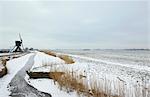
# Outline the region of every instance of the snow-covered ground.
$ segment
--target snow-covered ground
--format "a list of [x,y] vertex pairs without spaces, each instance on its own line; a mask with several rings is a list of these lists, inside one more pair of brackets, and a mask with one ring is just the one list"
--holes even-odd
[[65,62],[59,58],[57,57],[50,56],[46,54],[39,52],[37,52],[35,57],[34,60],[34,64],[31,69],[31,71],[43,71],[44,69],[45,73],[47,70],[49,72],[52,68],[53,65],[64,64],[65,64]]
[[123,64],[128,64],[139,65],[141,66],[146,65],[150,67],[150,50],[94,50],[90,49],[92,50],[54,50],[56,51],[69,54],[78,55],[92,58],[97,59],[105,60],[106,61],[111,62],[115,62]]
[[34,54],[33,53],[29,53],[31,54],[28,54],[22,57],[11,60],[7,62],[6,66],[8,70],[8,74],[1,78],[0,79],[0,97],[8,97],[10,93],[8,89],[8,85],[17,72],[23,67],[24,67],[25,64],[30,56]]
[[[40,61],[45,64],[46,63],[44,66],[37,64],[33,65],[33,68],[30,70],[39,71],[52,71],[51,67],[58,70],[58,71],[62,71],[66,70],[73,71],[78,74],[83,74],[87,76],[87,80],[86,78],[84,82],[92,84],[93,80],[96,81],[98,86],[104,91],[108,93],[115,94],[123,95],[126,97],[150,97],[150,73],[149,54],[141,52],[136,54],[135,51],[130,52],[128,51],[124,51],[121,55],[121,51],[119,54],[117,52],[113,53],[106,54],[103,52],[102,56],[106,57],[101,59],[101,54],[97,54],[98,57],[88,58],[93,54],[89,54],[89,56],[86,56],[86,53],[81,52],[82,54],[77,55],[71,54],[67,54],[69,55],[75,60],[75,64],[65,64],[57,58],[53,57],[56,59],[50,58],[50,56],[46,56],[43,54],[40,54],[36,60],[36,56],[35,58],[35,62],[39,60],[39,57],[45,56],[45,57],[49,57],[49,58],[44,58]],[[53,60],[57,60],[57,64],[55,61]],[[34,68],[36,67],[36,65],[38,66],[38,68]],[[50,61],[45,61],[48,59]],[[96,57],[96,53],[92,53],[95,54]],[[42,82],[42,78],[40,81]],[[33,86],[35,86],[34,83]],[[85,51],[88,52],[90,51]]]
[[0,57],[5,56],[15,55],[22,54],[19,52],[15,52],[17,53],[0,53]]
[[40,91],[51,94],[52,96],[53,97],[78,97],[77,93],[75,92],[67,93],[66,91],[60,90],[60,88],[58,84],[54,84],[54,81],[50,79],[45,79],[47,78],[43,79],[29,79],[29,77],[30,76],[26,75],[25,79],[29,85],[31,85]]
[[[72,71],[78,75],[82,74],[83,75],[87,77],[84,80],[86,84],[90,85],[91,84],[95,84],[96,81],[97,86],[103,91],[107,93],[124,95],[124,97],[150,97],[150,59],[149,61],[150,56],[150,52],[148,51],[111,51],[71,51],[73,52],[69,51],[68,52],[64,51],[63,53],[65,53],[72,57],[75,61],[75,63],[71,64],[65,64],[65,62],[64,61],[57,57],[50,56],[40,52],[36,52],[35,54],[36,54],[34,58],[34,64],[30,70],[33,71],[42,71],[44,72],[56,70],[59,71]],[[25,79],[27,82],[29,84],[41,91],[52,94],[52,97],[78,97],[77,93],[75,91],[73,92],[68,92],[60,89],[58,83],[54,84],[53,80],[47,79],[31,79],[26,75]],[[11,80],[15,75],[26,63],[29,58],[34,53],[30,53],[22,57],[8,61],[6,67],[7,65],[8,70],[8,74],[0,79],[0,97],[7,97],[10,93],[7,87]]]
[[[29,79],[29,77],[30,76],[26,75],[25,79],[29,85],[31,85],[40,91],[48,93],[52,95],[52,97],[78,97],[77,93],[75,92],[67,93],[66,91],[60,90],[59,86],[58,84],[54,84],[54,81],[50,79]],[[54,57],[40,52],[37,52],[35,57],[34,60],[34,64],[30,70],[30,71],[35,72],[49,72],[53,70],[55,70],[59,68],[65,64],[65,62],[59,58],[58,57]],[[61,68],[60,70],[62,70]]]
[[[89,76],[94,75],[94,78],[99,81],[98,82],[100,86],[101,87],[107,80],[111,82],[106,83],[108,84],[112,84],[110,85],[112,86],[103,86],[105,87],[104,90],[105,91],[110,88],[111,88],[112,92],[112,94],[116,94],[120,87],[119,83],[120,84],[124,91],[125,97],[150,97],[150,68],[146,66],[142,66],[130,64],[126,64],[108,61],[107,60],[95,59],[92,58],[74,55],[69,54],[76,60],[82,64],[79,65],[88,64],[88,69],[89,67],[88,74]],[[115,86],[115,89],[114,87],[110,87],[113,86]],[[92,76],[91,79],[93,79]],[[105,80],[100,80],[103,79]],[[141,92],[144,91],[146,92]]]
[[10,55],[10,53],[0,53],[0,56]]

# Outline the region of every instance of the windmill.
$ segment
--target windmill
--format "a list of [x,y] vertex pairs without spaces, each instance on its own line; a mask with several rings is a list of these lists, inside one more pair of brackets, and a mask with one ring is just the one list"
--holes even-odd
[[[15,45],[14,48],[11,50],[11,52],[23,52],[24,49],[24,47],[23,47],[23,41],[19,32],[19,34],[20,41],[15,41]],[[23,48],[21,49],[21,48]],[[22,47],[21,47],[22,46]]]

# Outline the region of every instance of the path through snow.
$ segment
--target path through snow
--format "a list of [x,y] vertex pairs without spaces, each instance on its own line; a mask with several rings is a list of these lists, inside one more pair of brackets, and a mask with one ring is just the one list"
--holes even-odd
[[19,71],[11,81],[9,85],[10,85],[11,95],[13,97],[51,97],[51,95],[46,93],[41,92],[29,85],[28,84],[24,79],[25,75],[26,75],[26,71],[30,69],[34,63],[34,58],[35,54],[31,56],[30,56],[24,67]]

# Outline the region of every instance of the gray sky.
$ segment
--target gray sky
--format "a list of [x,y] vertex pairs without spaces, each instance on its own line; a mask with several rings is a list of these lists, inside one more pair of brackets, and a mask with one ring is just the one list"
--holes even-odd
[[148,16],[150,15],[148,5],[148,1],[141,0],[133,0],[123,1],[119,0],[115,1],[114,0],[106,1],[73,1],[74,0],[68,1],[48,1],[38,0],[18,1],[12,0],[14,1],[10,1],[4,0],[6,1],[0,1],[0,48],[8,48],[13,47],[14,41],[18,39],[18,33],[21,33],[24,43],[24,47],[44,48],[48,48],[52,49],[57,48],[61,49],[66,48],[74,48],[72,49],[81,48],[99,48],[103,49],[104,48],[108,49],[131,48],[150,48],[150,41],[149,24],[150,20]]

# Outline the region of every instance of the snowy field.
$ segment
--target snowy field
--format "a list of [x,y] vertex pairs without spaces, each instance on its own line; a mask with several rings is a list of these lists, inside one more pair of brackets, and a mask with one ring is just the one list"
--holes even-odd
[[88,49],[90,50],[53,50],[55,51],[69,54],[78,55],[79,55],[92,58],[104,60],[111,62],[115,62],[125,64],[140,65],[140,66],[145,65],[149,67],[150,67],[150,50],[92,50]]
[[[146,50],[59,50],[58,52],[66,53],[73,57],[76,61],[85,62],[87,61],[90,64],[89,71],[91,74],[92,75],[96,75],[96,79],[97,79],[108,77],[105,79],[109,79],[110,78],[114,80],[115,79],[119,79],[122,83],[123,81],[123,86],[125,91],[126,97],[150,97],[150,51]],[[145,92],[142,91],[147,91]]]
[[[64,53],[69,55],[75,60],[75,64],[67,65],[62,62],[58,59],[52,59],[54,58],[49,59],[49,63],[46,58],[42,59],[42,63],[46,62],[47,64],[46,66],[42,66],[38,64],[34,65],[33,66],[31,70],[36,71],[47,71],[54,70],[50,68],[52,67],[60,71],[62,71],[67,70],[76,72],[78,74],[82,74],[87,76],[86,80],[85,78],[85,83],[88,84],[93,84],[94,81],[96,81],[97,86],[103,90],[104,92],[113,94],[114,95],[120,95],[124,97],[150,97],[150,52],[148,51],[140,51],[120,50],[116,51],[112,50],[90,50],[86,51],[78,50],[60,50],[56,52],[59,52]],[[43,54],[40,54],[39,57],[35,58],[35,62],[42,58]],[[39,66],[36,69],[35,66]],[[55,64],[54,60],[55,61],[57,62]],[[56,97],[60,97],[58,96],[53,96]],[[53,65],[55,66],[50,66]]]
[[[30,70],[30,71],[37,72],[48,72],[58,70],[56,71],[61,71],[63,72],[68,71],[76,73],[76,75],[82,75],[87,77],[83,79],[85,84],[89,86],[89,88],[94,84],[104,92],[108,94],[116,95],[120,95],[122,97],[150,97],[150,51],[138,50],[104,50],[61,50],[57,51],[55,50],[59,56],[59,54],[64,54],[64,53],[70,56],[74,59],[75,63],[71,64],[65,64],[65,62],[59,58],[57,57],[50,56],[46,54],[40,52],[36,52],[34,53],[35,55],[33,65]],[[40,91],[48,93],[52,95],[52,97],[77,97],[79,96],[76,92],[76,91],[69,92],[64,90],[60,90],[60,88],[58,84],[54,84],[54,81],[51,79],[29,79],[29,75],[26,75],[25,79],[29,85],[31,85]],[[8,89],[8,85],[13,77],[14,77],[20,69],[24,67],[29,57],[33,55],[33,53],[25,55],[25,56],[14,59],[7,62],[8,74],[2,78],[0,78],[0,95],[3,97],[7,97],[10,93]],[[81,94],[80,97],[85,97]]]

